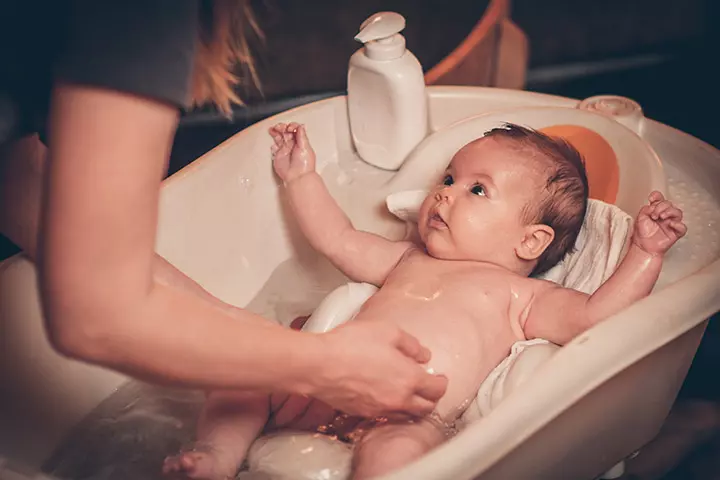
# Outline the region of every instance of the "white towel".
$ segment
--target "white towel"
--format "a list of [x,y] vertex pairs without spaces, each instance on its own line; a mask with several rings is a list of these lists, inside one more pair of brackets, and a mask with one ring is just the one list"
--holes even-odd
[[611,276],[624,256],[631,238],[633,223],[632,217],[616,206],[597,200],[591,199],[588,204],[588,208],[583,225],[577,239],[574,251],[570,253],[558,264],[539,277],[555,282],[565,287],[574,289],[591,295],[598,288]]

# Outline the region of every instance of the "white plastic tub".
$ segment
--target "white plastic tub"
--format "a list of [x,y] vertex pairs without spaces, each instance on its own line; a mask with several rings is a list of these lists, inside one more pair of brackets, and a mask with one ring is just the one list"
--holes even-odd
[[[653,438],[669,411],[702,336],[706,319],[720,308],[720,249],[718,234],[720,230],[720,152],[679,131],[646,119],[639,131],[663,163],[661,169],[644,166],[620,163],[619,205],[629,211],[639,207],[650,187],[664,190],[684,211],[689,234],[672,249],[654,294],[584,334],[558,352],[519,392],[510,396],[488,416],[419,461],[387,478],[407,479],[518,478],[594,478]],[[279,121],[305,122],[318,157],[318,167],[333,194],[358,227],[390,236],[402,236],[405,227],[380,207],[389,191],[417,186],[406,169],[428,165],[411,158],[398,175],[365,165],[353,154],[348,127],[345,97],[336,97],[288,111],[244,130],[165,182],[161,202],[158,252],[222,300],[254,310],[286,323],[299,314],[307,314],[325,295],[346,279],[308,247],[284,209],[270,164],[268,126]],[[0,370],[0,454],[38,467],[68,431],[92,409],[127,380],[124,376],[64,359],[52,352],[42,331],[33,266],[20,256],[0,264],[0,340],[2,347]],[[432,87],[428,89],[432,131],[468,117],[500,109],[524,107],[576,107],[577,100],[523,92],[471,87]],[[620,141],[611,128],[607,141]],[[529,116],[515,118],[509,111],[507,120],[520,121]],[[635,178],[633,185],[621,185],[628,178]],[[570,114],[557,122],[574,121]]]

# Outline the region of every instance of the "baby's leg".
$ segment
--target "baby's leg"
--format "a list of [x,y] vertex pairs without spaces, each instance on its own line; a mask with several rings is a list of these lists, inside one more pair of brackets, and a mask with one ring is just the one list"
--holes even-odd
[[198,440],[194,449],[165,459],[162,473],[169,474],[179,473],[193,479],[225,479],[234,477],[251,444],[260,433],[268,418],[269,410],[269,396],[265,394],[251,393],[239,391],[216,391],[209,394],[199,420],[197,436]]
[[445,435],[438,427],[427,421],[423,421],[415,423],[387,424],[376,428],[366,434],[357,444],[353,460],[353,471],[352,478],[355,480],[372,478],[389,473],[404,466],[420,457],[441,443],[445,439]]

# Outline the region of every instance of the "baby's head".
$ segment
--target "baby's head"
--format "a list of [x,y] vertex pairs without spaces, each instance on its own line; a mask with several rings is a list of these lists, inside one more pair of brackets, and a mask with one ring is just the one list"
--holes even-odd
[[466,145],[455,154],[440,184],[432,190],[423,203],[418,216],[419,233],[430,255],[444,259],[480,261],[496,264],[525,275],[543,273],[560,261],[573,247],[583,222],[587,206],[588,184],[584,163],[580,154],[564,140],[553,138],[528,128],[507,124]]

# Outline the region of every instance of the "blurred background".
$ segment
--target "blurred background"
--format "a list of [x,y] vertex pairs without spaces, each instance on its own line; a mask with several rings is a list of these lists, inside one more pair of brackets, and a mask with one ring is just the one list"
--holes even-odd
[[[599,94],[628,96],[641,104],[646,116],[695,136],[720,148],[718,49],[720,45],[720,0],[310,0],[253,0],[252,5],[261,34],[251,38],[261,88],[246,81],[237,88],[247,105],[236,107],[230,120],[211,109],[201,109],[183,114],[173,148],[168,175],[172,174],[235,133],[260,120],[297,105],[345,93],[348,59],[361,46],[352,39],[362,21],[375,12],[387,10],[401,13],[408,20],[405,35],[408,48],[418,57],[425,71],[427,85],[471,85],[530,90],[580,99]],[[720,328],[717,317],[709,326],[668,426],[652,455],[644,455],[623,478],[650,478],[653,468],[667,479],[720,478],[720,384],[716,372],[720,364]],[[12,244],[0,236],[0,260],[18,252]]]
[[252,43],[263,93],[247,84],[238,89],[249,106],[237,109],[232,125],[204,110],[188,114],[180,131],[172,161],[171,172],[198,156],[207,146],[201,133],[203,126],[214,131],[205,132],[209,141],[229,136],[238,129],[292,105],[345,92],[348,59],[360,45],[352,39],[362,21],[377,11],[396,11],[405,16],[407,47],[417,56],[425,70],[427,84],[462,84],[518,88],[579,98],[608,93],[631,97],[641,104],[647,116],[680,129],[718,146],[720,139],[717,120],[710,116],[718,105],[716,62],[720,39],[717,26],[720,19],[718,0],[389,0],[314,0],[306,3],[290,0],[253,0],[253,8],[265,39],[255,38]]

